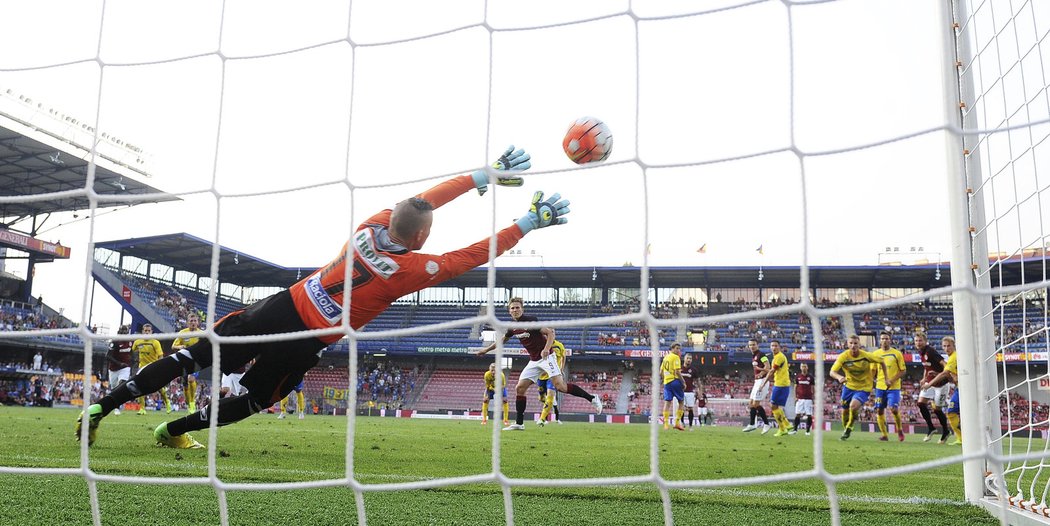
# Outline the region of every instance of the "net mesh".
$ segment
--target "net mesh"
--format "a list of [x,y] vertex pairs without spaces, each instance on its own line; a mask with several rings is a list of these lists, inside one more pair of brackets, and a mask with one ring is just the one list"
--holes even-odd
[[[1032,353],[1046,352],[1045,249],[1041,197],[1047,186],[1036,177],[1047,156],[1042,143],[1050,133],[1046,68],[1041,46],[1050,26],[1035,2],[981,1],[972,7],[958,2],[958,32],[973,48],[974,59],[961,64],[964,84],[972,79],[977,95],[963,108],[968,130],[941,123],[827,149],[810,149],[796,139],[803,113],[797,102],[796,39],[801,12],[829,2],[768,2],[757,0],[671,14],[649,12],[636,5],[592,8],[595,15],[557,22],[509,24],[492,18],[486,6],[482,17],[431,32],[365,43],[369,28],[355,26],[355,10],[369,4],[355,4],[338,24],[343,34],[328,40],[253,54],[238,54],[236,36],[250,7],[231,2],[223,7],[219,27],[208,30],[212,40],[193,53],[143,61],[107,60],[104,50],[109,29],[122,23],[104,8],[91,44],[93,55],[13,66],[0,64],[0,74],[74,67],[96,68],[98,77],[95,121],[104,124],[103,108],[110,76],[119,80],[125,68],[154,66],[198,59],[211,61],[219,75],[218,98],[212,100],[217,118],[216,133],[198,140],[215,154],[205,185],[177,192],[182,197],[201,195],[214,200],[215,224],[210,283],[219,283],[219,243],[236,199],[330,187],[338,188],[343,203],[372,213],[363,191],[387,185],[355,185],[349,164],[340,178],[315,180],[292,188],[269,189],[263,180],[254,188],[227,188],[217,175],[223,171],[224,115],[239,102],[223,95],[238,69],[256,63],[271,67],[287,57],[318,52],[349,58],[353,65],[342,78],[347,89],[342,99],[325,101],[348,114],[343,149],[367,129],[358,122],[368,109],[356,106],[358,62],[380,59],[388,47],[425,45],[432,39],[481,31],[488,35],[487,68],[470,79],[489,85],[484,130],[484,152],[494,151],[489,140],[501,126],[493,119],[495,74],[517,66],[501,62],[499,37],[567,30],[585,32],[596,24],[619,24],[626,27],[635,83],[633,130],[618,126],[618,137],[633,135],[633,152],[605,164],[603,170],[625,165],[640,171],[642,204],[634,211],[646,225],[638,246],[649,247],[649,227],[655,200],[652,189],[664,172],[781,156],[793,159],[800,206],[801,290],[810,290],[810,212],[808,166],[846,152],[855,152],[946,133],[965,136],[973,171],[986,176],[973,190],[971,204],[987,203],[988,223],[976,225],[976,238],[985,238],[998,254],[984,273],[998,289],[976,291],[965,281],[912,296],[863,305],[818,308],[805,293],[798,305],[690,319],[701,326],[789,315],[805,315],[815,336],[816,361],[823,360],[822,319],[887,309],[960,291],[979,297],[994,293],[995,304],[980,317],[998,327],[995,351],[980,353],[979,360],[994,363],[999,353],[1023,353],[1025,372],[1022,378],[1000,362],[998,396],[1009,401],[1009,393],[1020,392],[1033,401],[1047,359]],[[765,136],[749,149],[701,161],[678,160],[660,149],[646,150],[640,139],[646,132],[642,98],[646,65],[639,46],[646,36],[678,22],[729,13],[745,16],[753,9],[778,11],[781,23],[775,33],[786,50],[787,86],[778,86],[783,98],[773,102],[788,116],[788,141],[777,143]],[[208,438],[208,476],[183,478],[113,476],[90,469],[87,443],[82,444],[80,469],[0,467],[0,472],[34,475],[82,475],[88,483],[94,524],[103,523],[98,501],[98,482],[211,485],[218,498],[221,524],[229,524],[228,492],[343,487],[353,491],[360,525],[367,523],[365,493],[433,488],[491,482],[502,486],[507,524],[514,524],[513,489],[526,486],[567,487],[651,484],[659,488],[665,524],[674,524],[670,492],[685,489],[735,487],[814,478],[826,484],[833,525],[841,522],[838,487],[841,483],[909,473],[969,460],[1004,461],[1000,480],[1018,500],[1044,505],[1047,488],[1044,434],[1048,418],[1026,406],[1015,420],[1016,407],[1006,403],[1002,444],[1006,457],[998,457],[991,449],[890,469],[837,474],[826,471],[822,433],[813,438],[813,467],[805,471],[736,479],[668,480],[662,474],[657,420],[649,423],[650,472],[628,477],[544,479],[509,478],[501,469],[501,433],[492,426],[492,471],[478,475],[394,483],[363,483],[355,477],[354,440],[357,417],[348,411],[345,477],[290,483],[233,483],[222,480],[216,470],[218,436],[214,412]],[[501,331],[513,326],[495,316],[497,307],[491,299],[484,315],[443,325],[374,332],[351,331],[345,316],[340,327],[308,333],[312,335],[343,333],[349,340],[349,379],[358,377],[358,341],[371,338],[389,338],[484,322]],[[95,192],[95,168],[101,136],[95,132],[85,187],[31,198],[36,200],[81,195],[91,200],[90,214],[106,199],[135,200],[128,196],[112,197]],[[680,322],[656,317],[645,300],[638,312],[604,319],[602,323],[639,322],[655,334]],[[1039,257],[1023,264],[1039,269],[1022,275],[1022,286],[1004,287],[1004,265],[1034,247]],[[303,333],[261,337],[223,337],[206,328],[199,334],[212,340],[215,360],[223,344],[301,338]],[[92,375],[91,341],[106,338],[84,329],[39,331],[40,335],[76,333],[85,340],[85,377]],[[651,414],[658,414],[658,341],[653,345]],[[1016,334],[1006,311],[1011,304],[1020,306],[1024,328]],[[83,273],[91,275],[95,234],[92,219]],[[462,172],[458,167],[424,170],[429,181]],[[593,325],[589,320],[554,320],[543,324],[554,328]],[[650,290],[648,252],[643,253],[640,290]],[[208,297],[208,319],[215,319],[217,289],[213,286]],[[219,370],[212,371],[212,399],[218,398]],[[90,292],[85,284],[83,319],[88,318]],[[491,231],[497,230],[497,200],[493,200]],[[816,385],[824,385],[824,369],[815,367]],[[824,428],[824,411],[815,412],[816,428]],[[824,389],[816,390],[816,406],[824,407]],[[489,267],[488,287],[495,288],[495,267]],[[356,390],[351,389],[348,407],[357,407]],[[927,28],[931,35],[946,28],[944,24]],[[502,344],[496,350],[496,362],[503,360]],[[0,197],[0,204],[20,198]],[[347,294],[344,313],[352,300]]]

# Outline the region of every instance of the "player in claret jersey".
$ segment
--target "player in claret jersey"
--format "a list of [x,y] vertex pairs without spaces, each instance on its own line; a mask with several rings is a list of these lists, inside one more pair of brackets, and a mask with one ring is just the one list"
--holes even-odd
[[[465,248],[438,255],[417,252],[429,238],[435,209],[472,190],[486,191],[490,183],[506,186],[520,186],[524,183],[518,172],[531,166],[529,154],[511,147],[496,161],[494,173],[482,169],[470,174],[454,177],[365,220],[333,260],[289,288],[224,317],[215,324],[214,332],[221,336],[280,334],[341,327],[345,297],[352,287],[348,326],[356,331],[384,311],[396,299],[454,277],[489,261],[490,240],[486,238]],[[343,332],[287,340],[222,344],[219,367],[226,374],[255,358],[255,362],[240,382],[249,390],[246,394],[217,400],[200,412],[156,427],[153,437],[162,445],[178,448],[202,448],[187,432],[209,427],[210,413],[216,407],[219,426],[245,419],[283,399],[302,379],[305,372],[316,365],[324,348],[343,337]],[[128,399],[158,390],[174,378],[212,365],[212,344],[206,339],[158,361],[86,410],[89,442],[94,440],[100,420]],[[541,191],[532,195],[530,210],[517,221],[496,233],[495,256],[503,253],[531,231],[565,223],[570,203],[556,194],[545,200]],[[310,212],[318,228],[339,231],[343,226],[329,222],[321,210]],[[83,414],[75,423],[79,440]],[[351,281],[344,283],[349,264]]]
[[801,419],[805,416],[805,431],[807,436],[810,435],[813,423],[813,398],[814,378],[809,372],[809,367],[807,363],[800,363],[800,371],[795,377],[795,399],[796,399],[794,424],[792,430],[788,434],[795,434],[800,428]]
[[[131,365],[132,341],[112,341],[106,357],[109,373],[109,389],[114,389],[126,381],[130,378]],[[129,334],[130,330],[129,326],[123,324],[118,330],[118,334]],[[114,410],[114,414],[120,414],[119,408]]]
[[694,428],[694,421],[698,413],[697,398],[697,391],[700,383],[699,380],[700,372],[693,359],[692,354],[685,354],[683,358],[683,364],[681,370],[681,376],[684,382],[684,404],[688,414],[688,428],[691,432]]
[[761,352],[758,341],[752,338],[748,342],[748,348],[753,354],[752,363],[755,380],[749,397],[750,415],[749,425],[743,428],[744,433],[757,429],[756,422],[756,417],[760,417],[763,423],[763,434],[768,433],[770,426],[762,402],[769,393],[769,385],[766,379],[771,367],[769,358]]
[[[597,413],[601,414],[603,407],[600,398],[593,396],[575,384],[566,382],[558,365],[555,354],[550,352],[555,340],[555,331],[549,327],[528,329],[518,328],[507,330],[503,338],[503,342],[516,337],[529,354],[530,361],[521,372],[516,389],[516,422],[504,428],[504,431],[524,430],[524,417],[527,406],[526,394],[529,386],[537,381],[541,374],[546,373],[558,391],[585,399],[591,402]],[[537,317],[525,315],[522,298],[515,297],[508,302],[508,311],[515,322],[538,322]],[[496,348],[497,342],[493,343],[477,352],[479,356],[484,355]]]
[[[927,433],[922,442],[929,442],[936,430],[932,421],[930,402],[933,404],[932,411],[937,417],[940,424],[942,433],[939,444],[944,444],[949,434],[949,428],[946,416],[942,410],[947,404],[946,394],[950,387],[946,385],[950,380],[948,376],[941,376],[939,380],[920,390],[917,402],[921,414],[927,425]],[[916,351],[920,356],[924,368],[923,385],[937,377],[944,371],[945,360],[943,356],[929,344],[925,333],[917,332],[914,336],[914,342]]]

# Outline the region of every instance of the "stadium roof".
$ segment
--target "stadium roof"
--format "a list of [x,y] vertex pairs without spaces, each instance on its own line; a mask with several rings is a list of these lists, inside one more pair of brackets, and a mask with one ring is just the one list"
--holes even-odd
[[[951,273],[947,263],[895,266],[815,266],[809,268],[810,286],[814,288],[912,288],[931,289],[951,285]],[[760,267],[723,267],[650,267],[650,287],[664,288],[798,288],[800,284],[800,268],[787,266],[761,267],[762,280],[758,279]],[[542,287],[574,287],[637,288],[640,284],[640,267],[505,267],[496,269],[496,286],[503,288]],[[186,233],[177,233],[150,237],[101,242],[95,246],[206,276],[210,274],[212,243]],[[248,287],[287,287],[313,272],[317,267],[284,267],[227,247],[220,247],[220,281]],[[1044,258],[1037,257],[1013,258],[993,267],[992,278],[995,283],[1012,284],[1020,283],[1023,271],[1025,284],[1041,281]],[[437,286],[483,288],[487,286],[487,269],[477,268]]]
[[[85,188],[90,152],[72,141],[0,112],[0,196],[31,196]],[[146,202],[170,201],[178,199],[140,181],[149,177],[146,173],[99,154],[96,158],[95,184],[94,188],[97,194],[123,195],[158,194],[147,201],[98,201],[97,208],[106,208]],[[89,203],[86,195],[74,195],[24,202],[0,202],[0,218],[15,218],[88,209]]]

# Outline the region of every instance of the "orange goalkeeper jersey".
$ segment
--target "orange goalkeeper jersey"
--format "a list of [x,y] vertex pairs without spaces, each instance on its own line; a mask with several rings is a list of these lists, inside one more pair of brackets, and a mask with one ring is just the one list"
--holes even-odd
[[[488,238],[461,249],[439,255],[412,252],[390,240],[389,226],[392,210],[387,209],[371,217],[358,227],[351,242],[346,243],[338,257],[292,286],[290,290],[296,309],[306,326],[311,329],[326,328],[338,325],[341,321],[347,256],[353,256],[350,324],[356,331],[384,311],[394,301],[403,296],[455,277],[488,261],[489,242]],[[470,174],[452,178],[418,195],[438,208],[475,187]],[[525,235],[516,224],[497,232],[497,256],[513,246]],[[319,337],[327,344],[341,339],[341,334]]]

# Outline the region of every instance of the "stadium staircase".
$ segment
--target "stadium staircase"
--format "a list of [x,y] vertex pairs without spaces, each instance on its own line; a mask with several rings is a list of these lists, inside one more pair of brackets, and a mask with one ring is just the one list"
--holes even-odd
[[630,400],[629,394],[632,392],[636,379],[636,372],[633,370],[627,370],[623,375],[623,379],[621,383],[620,392],[617,398],[616,413],[627,413],[629,408]]
[[842,330],[845,335],[853,335],[857,334],[856,327],[853,316],[838,316],[842,321]]
[[[153,307],[153,302],[141,289],[123,281],[117,274],[97,261],[93,261],[92,274],[94,279],[126,310],[132,313],[136,318],[145,319],[154,325],[158,332],[172,333],[178,330],[169,319]],[[123,291],[126,286],[132,293],[129,301],[123,297]]]

